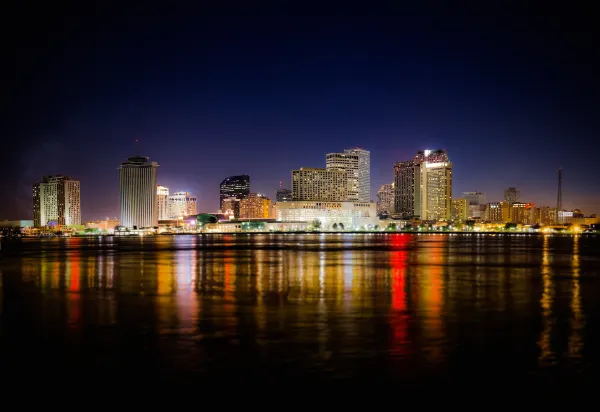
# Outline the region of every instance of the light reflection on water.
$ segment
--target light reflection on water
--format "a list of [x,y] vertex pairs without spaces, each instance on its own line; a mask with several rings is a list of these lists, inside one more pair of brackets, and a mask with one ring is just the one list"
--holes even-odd
[[131,343],[141,346],[135,356],[145,356],[170,373],[212,374],[221,369],[247,370],[281,368],[292,374],[355,377],[364,369],[391,379],[408,379],[416,375],[459,373],[492,364],[519,374],[543,374],[547,368],[577,369],[588,365],[595,356],[586,340],[592,339],[590,324],[598,313],[598,240],[582,237],[564,238],[554,237],[416,236],[396,234],[375,236],[341,235],[170,236],[142,239],[78,239],[29,241],[11,246],[20,251],[5,258],[0,273],[0,314],[2,318],[2,340],[18,343],[21,337],[47,340],[74,350],[77,362],[88,363],[90,341],[106,362],[119,358],[118,367],[128,367],[121,357]]

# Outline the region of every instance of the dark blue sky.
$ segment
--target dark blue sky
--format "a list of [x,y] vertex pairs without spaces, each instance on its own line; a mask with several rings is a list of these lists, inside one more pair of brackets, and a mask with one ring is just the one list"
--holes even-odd
[[372,150],[372,198],[380,184],[392,182],[394,161],[410,159],[418,149],[446,148],[454,164],[454,196],[469,190],[486,191],[489,200],[501,200],[504,187],[518,186],[523,200],[551,206],[556,204],[556,168],[564,167],[564,206],[581,208],[587,213],[600,212],[600,163],[594,162],[599,130],[597,111],[599,94],[597,48],[592,39],[598,34],[592,20],[580,11],[562,11],[560,16],[467,18],[455,15],[394,17],[226,17],[222,16],[141,18],[89,17],[30,20],[16,23],[8,58],[15,68],[14,78],[5,79],[9,98],[4,102],[3,145],[1,218],[31,218],[31,185],[45,174],[67,174],[81,180],[83,219],[88,220],[118,215],[117,165],[135,152],[134,139],[140,138],[142,153],[159,162],[159,182],[174,191],[187,190],[199,197],[199,211],[215,211],[218,206],[218,184],[227,175],[250,174],[253,190],[272,196],[282,179],[288,187],[292,168],[324,166],[326,153],[356,146]]

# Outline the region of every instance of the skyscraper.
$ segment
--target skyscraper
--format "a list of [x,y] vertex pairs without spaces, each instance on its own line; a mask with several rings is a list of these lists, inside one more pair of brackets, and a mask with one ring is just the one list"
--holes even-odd
[[193,196],[188,192],[177,192],[172,195],[168,197],[168,219],[177,219],[181,217],[188,216],[196,214],[196,210],[197,198]]
[[332,169],[330,170],[318,168],[300,168],[302,169],[292,171],[292,191],[294,200],[304,200],[343,201],[347,201],[347,171],[339,169]]
[[435,151],[432,156],[429,151],[425,151],[425,161],[419,164],[420,172],[420,216],[422,220],[450,220],[452,208],[452,164],[449,160],[445,151]]
[[121,226],[132,228],[139,228],[157,226],[158,222],[157,187],[157,171],[158,163],[149,161],[149,157],[135,156],[130,158],[119,166],[120,200],[120,220]]
[[240,200],[248,196],[250,192],[250,175],[238,175],[236,176],[230,176],[226,178],[221,182],[220,187],[220,208],[223,209],[223,200],[227,198],[235,198]]
[[394,166],[394,214],[400,215],[402,217],[411,217],[415,215],[415,193],[416,189],[415,184],[415,164],[413,160],[397,162]]
[[169,218],[168,206],[169,188],[159,185],[157,187],[157,200],[158,220],[168,220]]
[[423,150],[418,152],[412,160],[397,162],[394,167],[395,188],[394,213],[404,217],[419,217],[424,220],[450,220],[452,208],[451,196],[452,192],[452,165],[445,150]]
[[394,208],[394,183],[390,184],[383,184],[380,188],[377,193],[377,214],[381,216],[382,215],[390,215]]
[[519,202],[520,198],[520,191],[518,190],[514,187],[510,187],[504,190],[504,201],[510,204],[514,203]]
[[42,182],[36,183],[33,187],[34,219],[34,227],[81,225],[80,192],[80,182],[68,176],[57,175],[55,176],[45,176]]
[[326,170],[333,170],[335,169],[347,171],[347,201],[357,201],[366,202],[370,201],[370,152],[366,150],[358,148],[347,149],[342,153],[330,153],[326,155]]

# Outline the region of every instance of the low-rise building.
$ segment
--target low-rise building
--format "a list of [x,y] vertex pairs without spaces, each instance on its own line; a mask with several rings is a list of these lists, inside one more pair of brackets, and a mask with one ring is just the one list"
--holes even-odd
[[351,230],[355,230],[380,224],[377,215],[376,204],[372,202],[339,202],[317,201],[294,201],[278,203],[277,208],[277,220],[291,222],[310,222],[314,224],[318,221],[318,228],[325,230],[333,230],[335,224],[338,229],[341,223],[342,228]]

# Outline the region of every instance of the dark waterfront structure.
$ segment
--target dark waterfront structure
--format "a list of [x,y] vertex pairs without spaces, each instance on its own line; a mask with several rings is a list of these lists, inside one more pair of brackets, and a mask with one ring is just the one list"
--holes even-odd
[[224,207],[223,206],[223,200],[227,198],[235,198],[239,200],[246,198],[250,192],[250,175],[238,175],[236,176],[230,176],[223,180],[220,185],[220,208]]

